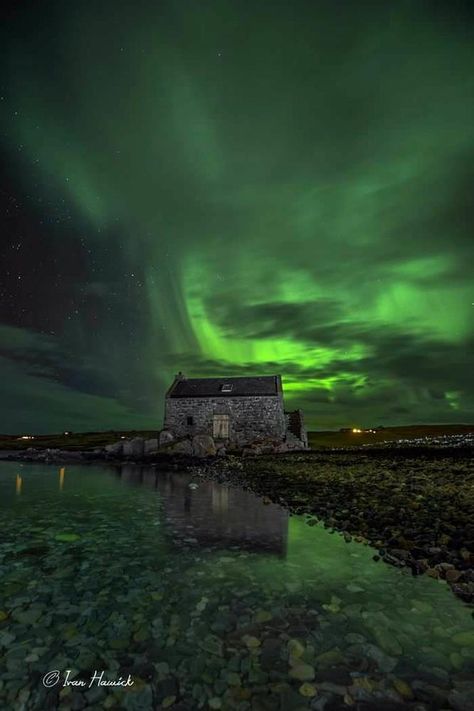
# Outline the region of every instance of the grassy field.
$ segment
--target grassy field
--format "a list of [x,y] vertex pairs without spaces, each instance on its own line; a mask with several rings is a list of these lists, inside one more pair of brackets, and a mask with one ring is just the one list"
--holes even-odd
[[[366,444],[372,444],[401,439],[414,439],[422,437],[434,437],[450,434],[460,434],[474,432],[474,425],[418,425],[399,427],[388,427],[372,432],[364,431],[360,432],[318,431],[309,432],[309,441],[312,449],[350,447]],[[21,439],[21,435],[0,435],[0,449],[7,450],[22,450],[29,447],[42,448],[54,448],[68,450],[91,449],[118,441],[121,437],[128,438],[139,436],[146,438],[157,437],[157,431],[132,431],[115,431],[41,435],[37,435],[30,439]]]
[[127,438],[131,438],[139,436],[147,438],[158,437],[158,431],[140,431],[132,430],[130,431],[117,431],[74,433],[66,434],[62,433],[46,435],[36,435],[31,439],[21,439],[21,435],[0,435],[0,449],[7,450],[21,450],[33,447],[40,449],[51,448],[69,450],[76,450],[91,449],[104,446],[118,441],[122,437]]
[[387,427],[371,432],[364,430],[362,432],[314,431],[308,433],[310,446],[315,449],[333,447],[349,447],[393,441],[400,439],[415,439],[425,437],[438,437],[444,435],[466,434],[474,432],[474,425],[460,424],[441,424],[439,425],[414,425],[394,427]]

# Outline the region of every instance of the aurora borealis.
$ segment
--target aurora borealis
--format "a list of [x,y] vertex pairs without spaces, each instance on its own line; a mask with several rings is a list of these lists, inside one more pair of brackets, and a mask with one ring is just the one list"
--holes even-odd
[[474,254],[472,203],[474,130],[472,15],[468,2],[227,2],[78,1],[9,3],[2,23],[0,105],[1,194],[0,379],[2,383],[1,432],[160,427],[164,392],[178,369],[191,376],[282,373],[288,407],[302,407],[311,428],[474,420],[473,370]]

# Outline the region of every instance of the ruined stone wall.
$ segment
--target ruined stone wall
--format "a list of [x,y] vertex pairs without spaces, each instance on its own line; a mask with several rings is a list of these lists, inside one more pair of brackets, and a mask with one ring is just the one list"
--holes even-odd
[[[240,444],[251,442],[260,437],[283,439],[285,435],[286,425],[284,413],[282,395],[267,396],[216,398],[167,398],[165,402],[165,412],[164,429],[170,431],[177,437],[183,437],[196,434],[208,434],[213,436],[213,415],[230,415],[230,426],[229,437],[230,441]],[[187,417],[193,417],[193,425],[187,424]]]

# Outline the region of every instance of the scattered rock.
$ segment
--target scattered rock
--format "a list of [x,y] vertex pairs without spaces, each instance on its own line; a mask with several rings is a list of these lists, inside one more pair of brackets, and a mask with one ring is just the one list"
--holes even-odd
[[151,438],[153,439],[148,439],[144,441],[144,455],[147,456],[157,453],[159,449],[159,445],[158,438]]
[[289,676],[300,681],[309,681],[313,680],[315,676],[315,672],[314,667],[310,665],[300,661],[299,661],[291,667],[289,672]]
[[175,438],[171,432],[166,430],[164,430],[160,432],[158,440],[159,440],[159,446],[160,448],[165,446],[173,442]]
[[304,682],[299,688],[299,692],[302,696],[310,698],[316,696],[317,692],[316,687],[308,682]]
[[192,440],[192,455],[196,457],[200,457],[216,456],[216,449],[215,445],[214,440],[211,436],[207,435],[199,434],[201,435],[195,435]]
[[116,457],[120,457],[122,455],[123,449],[123,441],[119,441],[112,444],[106,445],[105,447],[105,451],[108,455]]
[[187,439],[183,439],[173,444],[168,448],[168,452],[175,454],[191,456],[193,455],[193,447],[191,441]]
[[144,438],[139,437],[128,440],[124,440],[123,445],[123,456],[126,457],[139,458],[143,456],[144,452]]

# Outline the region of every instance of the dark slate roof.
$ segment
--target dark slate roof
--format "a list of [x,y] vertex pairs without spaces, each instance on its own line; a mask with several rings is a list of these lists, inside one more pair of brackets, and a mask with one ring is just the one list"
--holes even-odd
[[[176,379],[166,395],[170,398],[215,397],[269,396],[276,395],[280,392],[279,386],[280,380],[280,376],[275,375],[271,376],[247,377],[209,378],[188,378]],[[230,392],[221,391],[222,386],[232,384],[232,388]]]

